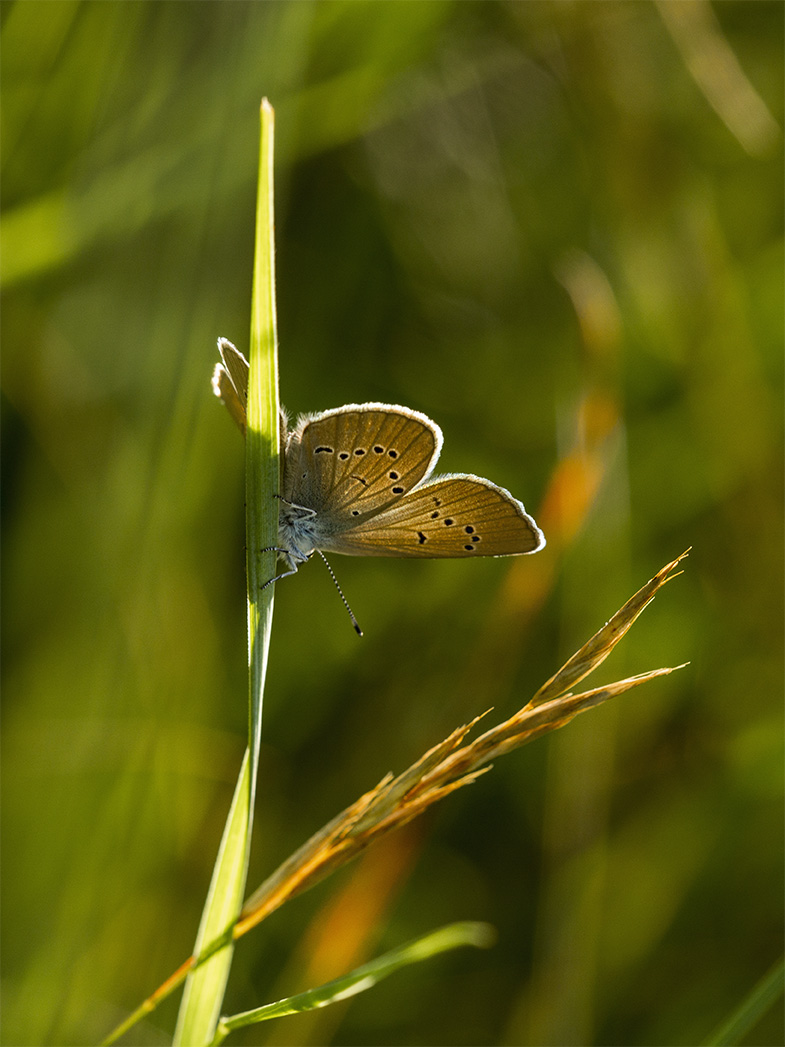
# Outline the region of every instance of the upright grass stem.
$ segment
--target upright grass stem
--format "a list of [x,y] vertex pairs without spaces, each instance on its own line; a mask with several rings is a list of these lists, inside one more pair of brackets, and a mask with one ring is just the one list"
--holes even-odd
[[273,177],[274,111],[265,98],[260,109],[260,155],[256,221],[246,440],[246,516],[249,662],[249,732],[248,743],[223,836],[193,953],[198,957],[207,945],[223,937],[224,945],[188,975],[174,1038],[175,1045],[207,1045],[213,1040],[233,954],[231,931],[242,906],[248,867],[260,743],[263,699],[272,619],[274,587],[263,584],[274,576],[278,523],[277,495],[279,483],[278,379],[274,265],[274,210]]

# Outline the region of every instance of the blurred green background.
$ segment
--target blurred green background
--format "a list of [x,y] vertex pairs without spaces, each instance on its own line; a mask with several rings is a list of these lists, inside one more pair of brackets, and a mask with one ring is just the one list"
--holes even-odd
[[[493,705],[492,723],[509,715],[650,576],[690,545],[692,556],[589,684],[688,660],[690,667],[625,696],[503,760],[476,784],[274,916],[239,944],[225,1005],[231,1013],[324,981],[379,952],[454,919],[488,919],[500,932],[494,950],[460,952],[395,976],[368,994],[307,1019],[281,1020],[232,1039],[245,1044],[697,1044],[730,1013],[782,952],[783,5],[771,2],[276,2],[2,3],[3,781],[3,1043],[18,1045],[95,1043],[189,954],[245,741],[246,703],[242,439],[209,389],[217,335],[248,345],[259,100],[266,94],[276,108],[278,305],[282,399],[292,413],[375,399],[429,413],[445,430],[441,469],[484,474],[522,498],[550,540],[538,557],[472,562],[332,561],[366,636],[359,641],[318,561],[277,588],[250,890],[309,835],[389,770],[400,771],[460,723]],[[177,1000],[155,1012],[126,1042],[168,1043]],[[777,1005],[744,1042],[781,1045],[784,1033]]]

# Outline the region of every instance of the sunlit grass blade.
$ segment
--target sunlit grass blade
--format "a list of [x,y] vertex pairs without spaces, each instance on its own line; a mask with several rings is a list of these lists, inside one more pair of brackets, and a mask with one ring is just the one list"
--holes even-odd
[[785,958],[781,958],[774,966],[757,984],[738,1008],[715,1032],[711,1037],[704,1041],[704,1047],[735,1047],[750,1033],[758,1022],[783,993],[785,986]]
[[431,958],[443,952],[463,946],[490,947],[495,939],[495,931],[490,925],[476,922],[461,922],[449,925],[380,956],[349,973],[319,987],[267,1005],[220,1020],[213,1043],[218,1046],[233,1029],[272,1019],[320,1008],[346,999],[370,988],[399,969]]
[[[251,817],[249,802],[251,792],[249,750],[246,750],[207,897],[194,952],[198,956],[206,944],[231,929],[241,902],[245,883],[248,830]],[[222,1002],[232,957],[232,942],[230,933],[224,946],[209,960],[196,969],[187,979],[174,1040],[174,1044],[196,1044],[205,1042],[200,1030],[214,1028]]]
[[[268,550],[276,545],[278,509],[275,499],[279,480],[277,347],[274,268],[273,149],[274,120],[272,107],[264,100],[260,111],[260,152],[247,411],[246,468],[246,513],[249,657],[249,741],[206,902],[194,952],[198,957],[207,945],[230,930],[240,910],[246,880],[254,806],[263,701],[273,604],[273,587],[264,585],[274,574],[276,555]],[[209,1043],[213,1037],[231,964],[233,948],[230,934],[220,948],[188,975],[173,1043],[193,1047]]]

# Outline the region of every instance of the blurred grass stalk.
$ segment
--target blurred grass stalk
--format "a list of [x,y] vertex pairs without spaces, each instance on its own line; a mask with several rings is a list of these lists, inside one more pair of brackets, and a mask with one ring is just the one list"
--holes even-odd
[[673,667],[654,670],[575,694],[571,689],[604,661],[662,586],[681,572],[675,570],[688,551],[661,569],[538,690],[527,704],[507,720],[491,728],[466,744],[461,744],[481,716],[458,728],[398,776],[389,775],[326,825],[291,856],[247,899],[233,933],[238,937],[257,925],[285,902],[309,888],[358,855],[379,838],[413,820],[432,805],[489,770],[492,761],[553,730],[566,725],[575,716],[656,677],[672,673]]
[[[657,669],[576,694],[570,689],[601,665],[662,586],[678,574],[677,568],[687,551],[659,571],[554,674],[516,714],[465,744],[461,744],[481,716],[458,728],[398,776],[389,775],[324,826],[275,870],[235,913],[236,922],[227,930],[226,924],[215,923],[219,930],[213,941],[201,929],[195,953],[120,1026],[103,1043],[109,1045],[172,992],[187,977],[190,986],[198,974],[223,955],[231,956],[228,941],[242,936],[285,903],[347,863],[387,833],[408,823],[435,803],[490,769],[490,761],[566,724],[581,713],[647,681],[674,671],[670,668]],[[221,1020],[217,1043],[236,1019],[245,1021],[244,1015]],[[206,1040],[179,1038],[176,1044],[204,1044]],[[223,992],[213,992],[210,1008]],[[211,1010],[209,1015],[215,1024],[218,1015]],[[199,1026],[200,1038],[208,1026]]]
[[249,663],[249,739],[206,900],[194,950],[198,958],[211,945],[212,956],[189,973],[177,1021],[174,1045],[208,1045],[214,1036],[233,955],[233,939],[231,931],[242,906],[248,867],[261,731],[262,709],[272,619],[274,586],[263,587],[274,575],[276,555],[272,550],[277,543],[279,467],[278,426],[279,413],[274,264],[274,111],[265,98],[260,108],[260,151],[256,222],[246,440],[246,514]]
[[781,958],[754,987],[748,995],[723,1024],[704,1043],[704,1047],[734,1047],[739,1044],[752,1032],[759,1021],[783,994],[785,974],[785,958]]

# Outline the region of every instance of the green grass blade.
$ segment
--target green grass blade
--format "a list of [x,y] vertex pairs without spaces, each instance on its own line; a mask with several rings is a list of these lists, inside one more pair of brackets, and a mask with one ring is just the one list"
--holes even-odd
[[261,730],[262,701],[267,664],[273,605],[274,585],[264,587],[275,575],[277,554],[269,550],[278,544],[279,436],[279,397],[274,258],[274,216],[273,169],[274,111],[265,98],[261,107],[260,153],[250,357],[247,398],[246,463],[246,508],[250,702],[250,737],[253,750],[258,750]]
[[[249,751],[246,750],[216,862],[194,951],[199,954],[206,944],[230,928],[236,918],[238,902],[242,898],[245,882],[245,855],[249,821],[250,769]],[[233,950],[231,941],[192,973],[187,979],[173,1044],[197,1044],[207,1042],[208,1031],[214,1028],[222,1002]]]
[[779,997],[783,994],[785,973],[785,959],[781,958],[767,974],[759,981],[739,1007],[716,1031],[710,1038],[704,1041],[705,1047],[733,1047],[741,1042]]
[[312,990],[245,1012],[223,1019],[219,1022],[213,1045],[221,1044],[231,1030],[272,1019],[316,1009],[341,1001],[366,990],[403,967],[426,960],[443,952],[463,946],[488,947],[494,943],[495,931],[489,924],[474,922],[460,922],[449,925],[399,948],[392,950],[357,968],[350,973]]
[[[273,586],[262,587],[274,574],[276,554],[262,551],[277,543],[278,506],[275,497],[279,482],[277,346],[274,268],[273,153],[274,116],[272,108],[264,99],[260,116],[260,153],[251,329],[246,444],[246,508],[249,659],[249,743],[240,773],[196,941],[196,955],[233,925],[241,908],[246,881],[255,795],[264,693],[273,605]],[[233,944],[229,941],[188,976],[173,1044],[194,1047],[210,1043],[214,1035],[233,955]]]

